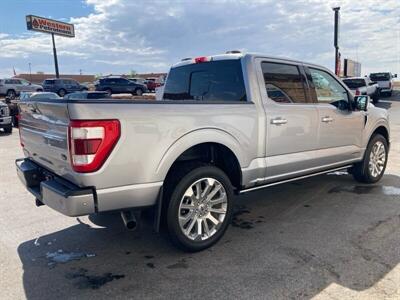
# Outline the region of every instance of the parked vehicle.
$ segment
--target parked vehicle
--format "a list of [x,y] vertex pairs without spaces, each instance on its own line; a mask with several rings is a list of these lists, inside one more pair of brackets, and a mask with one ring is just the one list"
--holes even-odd
[[12,118],[10,115],[10,111],[8,105],[5,103],[0,101],[0,128],[2,128],[5,133],[12,133],[12,127],[13,129],[12,122]]
[[144,93],[147,92],[147,88],[144,84],[136,83],[122,77],[116,77],[107,77],[99,79],[95,84],[96,91],[106,91],[109,95],[114,94],[125,93],[129,93],[140,96]]
[[146,80],[142,78],[129,78],[127,79],[136,83],[143,84],[141,85],[146,85]]
[[369,77],[371,81],[377,82],[380,89],[381,94],[385,94],[389,96],[391,96],[393,91],[393,78],[397,78],[397,74],[393,75],[389,72],[383,72],[379,73],[370,73]]
[[11,99],[15,99],[21,92],[43,91],[43,87],[39,85],[33,84],[30,82],[26,80],[18,78],[7,78],[5,79],[0,79],[0,95],[6,96],[7,97]]
[[367,95],[372,99],[374,104],[378,103],[380,96],[380,92],[379,85],[375,82],[371,81],[368,77],[352,77],[354,78],[349,78],[343,79],[343,81],[350,89],[352,91],[354,95],[358,96],[359,95]]
[[106,92],[96,91],[92,91],[90,92],[87,91],[83,92],[75,92],[64,96],[64,99],[76,99],[74,100],[83,99],[104,99],[109,98],[109,94]]
[[72,79],[64,78],[54,78],[52,79],[48,79],[44,80],[43,85],[43,90],[47,92],[52,92],[57,93],[60,97],[64,97],[66,94],[78,91],[87,91],[88,89],[86,86],[82,85],[77,81]]
[[147,207],[155,210],[155,229],[165,225],[174,244],[188,251],[199,251],[214,244],[222,237],[232,218],[234,193],[241,194],[273,185],[342,169],[348,169],[359,182],[374,183],[380,180],[385,171],[390,140],[390,134],[387,111],[369,104],[369,97],[363,95],[355,97],[343,82],[327,69],[317,65],[267,56],[235,53],[196,58],[180,62],[172,67],[166,82],[162,101],[118,100],[65,100],[61,103],[39,100],[20,103],[21,112],[20,135],[25,157],[16,161],[17,172],[22,182],[34,196],[38,205],[44,204],[68,216],[76,216],[109,211],[119,211],[127,228],[135,228],[140,210]]
[[58,94],[51,92],[24,92],[23,94],[22,92],[19,98],[20,102],[22,100],[26,100],[31,99],[29,100],[42,99],[61,99],[61,98]]

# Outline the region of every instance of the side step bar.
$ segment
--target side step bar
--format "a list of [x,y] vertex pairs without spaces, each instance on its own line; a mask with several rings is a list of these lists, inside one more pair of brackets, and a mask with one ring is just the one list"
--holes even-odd
[[261,185],[245,189],[239,191],[238,194],[241,194],[261,189],[281,184],[299,180],[315,176],[321,175],[332,172],[341,170],[346,169],[352,166],[353,165],[346,165],[348,166],[344,166],[337,168],[326,170],[319,172],[305,175],[284,180],[270,183],[263,185]]

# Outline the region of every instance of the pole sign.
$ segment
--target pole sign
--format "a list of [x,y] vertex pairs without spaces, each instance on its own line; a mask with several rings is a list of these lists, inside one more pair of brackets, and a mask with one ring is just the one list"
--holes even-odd
[[27,29],[29,30],[47,33],[58,35],[66,37],[75,37],[74,25],[69,23],[62,22],[50,19],[32,15],[27,15],[26,17]]

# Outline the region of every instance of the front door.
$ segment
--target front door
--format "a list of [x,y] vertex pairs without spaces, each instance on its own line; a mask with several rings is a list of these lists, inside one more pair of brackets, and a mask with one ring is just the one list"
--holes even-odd
[[326,70],[316,68],[311,66],[305,68],[309,82],[312,97],[316,99],[318,112],[318,153],[320,153],[320,165],[326,165],[350,162],[362,156],[362,132],[365,122],[365,112],[355,111],[350,108],[352,95],[346,89],[341,82]]
[[277,60],[267,60],[259,59],[260,72],[262,79],[259,79],[261,93],[265,107],[267,135],[266,142],[266,182],[271,182],[283,179],[302,175],[311,172],[313,168],[317,167],[313,152],[318,146],[317,136],[318,120],[318,112],[315,105],[306,91],[306,82],[302,65],[288,63]]

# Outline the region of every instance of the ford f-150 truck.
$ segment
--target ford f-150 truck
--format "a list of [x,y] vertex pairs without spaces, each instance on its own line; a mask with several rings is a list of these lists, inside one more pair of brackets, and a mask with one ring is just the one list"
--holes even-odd
[[46,205],[69,217],[111,211],[120,211],[126,226],[133,229],[138,210],[151,207],[156,212],[155,227],[165,226],[174,244],[188,251],[198,251],[213,245],[221,238],[230,222],[233,209],[234,193],[241,194],[273,185],[345,168],[351,172],[356,180],[366,183],[375,183],[383,176],[387,161],[390,137],[387,111],[370,105],[368,96],[354,96],[344,83],[327,69],[313,64],[255,54],[230,53],[219,55],[186,59],[171,67],[161,101],[119,100],[115,99],[87,100],[75,100],[69,99],[21,101],[20,130],[21,143],[25,157],[16,161],[17,172],[22,182],[35,197],[37,205]]
[[372,81],[367,77],[351,77],[353,78],[349,78],[343,79],[343,81],[350,89],[353,93],[353,94],[357,96],[360,95],[367,95],[372,99],[374,104],[378,103],[380,96],[380,89],[378,83]]

